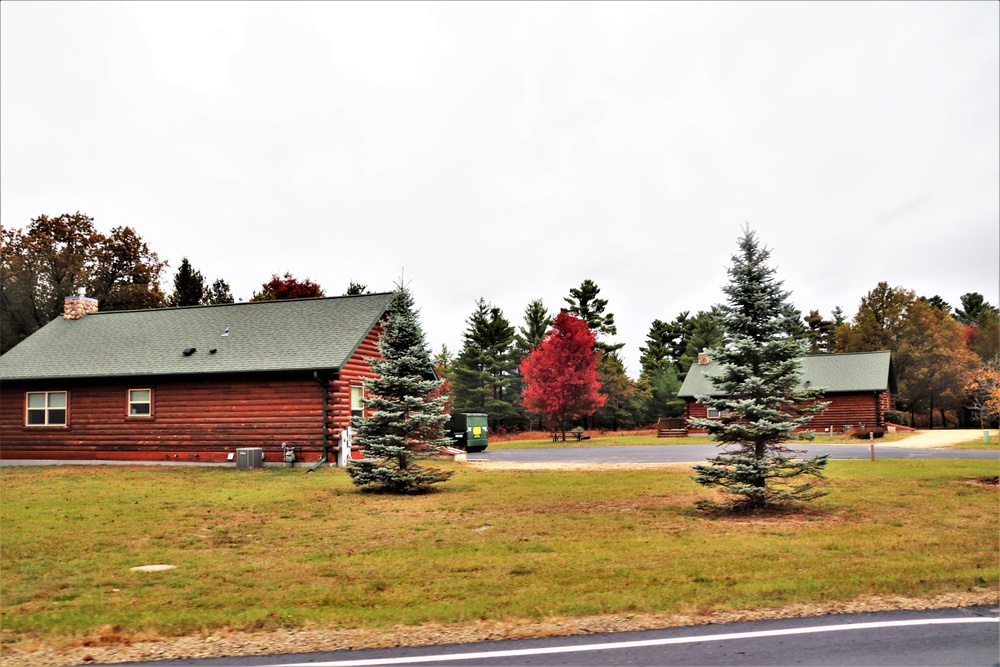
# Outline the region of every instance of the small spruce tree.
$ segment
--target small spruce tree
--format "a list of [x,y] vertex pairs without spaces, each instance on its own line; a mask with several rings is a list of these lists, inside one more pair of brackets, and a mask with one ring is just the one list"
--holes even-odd
[[362,404],[373,414],[366,418],[355,418],[355,441],[361,445],[364,459],[350,462],[348,471],[355,485],[392,493],[413,493],[425,491],[429,485],[447,480],[453,473],[423,466],[420,462],[451,442],[444,434],[444,425],[449,417],[446,411],[447,397],[439,391],[444,381],[437,378],[417,315],[411,292],[400,282],[383,323],[383,332],[376,346],[382,358],[367,360],[377,377],[363,381],[367,395]]
[[697,502],[699,508],[707,510],[750,511],[798,500],[810,500],[826,494],[818,489],[828,456],[817,456],[803,461],[792,458],[799,453],[782,444],[796,438],[793,432],[828,404],[816,401],[821,389],[799,387],[799,359],[805,352],[805,342],[797,336],[800,316],[787,301],[789,293],[782,290],[767,262],[770,252],[759,245],[754,232],[747,227],[739,243],[740,252],[734,256],[730,282],[724,289],[728,303],[722,306],[724,336],[722,345],[710,352],[722,369],[712,380],[716,396],[698,396],[699,401],[725,415],[722,419],[690,419],[690,425],[706,429],[724,450],[706,464],[695,466],[694,482],[723,491],[727,499],[721,503],[704,500]]

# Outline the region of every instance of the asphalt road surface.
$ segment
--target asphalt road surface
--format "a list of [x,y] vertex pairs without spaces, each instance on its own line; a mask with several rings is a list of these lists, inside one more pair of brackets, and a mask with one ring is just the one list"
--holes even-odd
[[[491,461],[511,463],[621,464],[660,463],[690,463],[701,462],[720,453],[721,449],[713,444],[696,445],[656,445],[493,450],[468,455],[469,460]],[[1000,450],[950,450],[880,445],[875,443],[875,459],[966,458],[980,458],[1000,460]],[[829,453],[831,459],[870,459],[870,445],[857,445],[812,443],[792,445],[793,449],[803,451],[807,457]]]
[[860,667],[997,665],[1000,658],[1000,620],[995,606],[957,609],[885,612],[697,626],[638,632],[487,642],[470,644],[211,659],[159,661],[157,667],[175,666],[260,667],[357,667],[368,665],[524,666],[528,665],[600,667],[614,665],[680,666],[685,665],[737,665],[741,667],[788,665],[854,665]]

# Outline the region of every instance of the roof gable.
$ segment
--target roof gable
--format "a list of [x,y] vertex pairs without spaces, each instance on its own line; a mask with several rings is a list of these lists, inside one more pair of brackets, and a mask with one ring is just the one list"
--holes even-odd
[[[814,355],[805,356],[800,359],[802,372],[799,385],[821,388],[828,393],[885,391],[888,387],[891,391],[896,392],[895,375],[889,351],[858,353]],[[693,363],[678,394],[679,398],[691,398],[704,395],[720,395],[713,385],[710,378],[721,373],[721,365],[714,360],[704,365]]]
[[[77,320],[55,319],[0,358],[0,380],[126,376],[231,373],[332,369],[340,370],[388,308],[392,293],[344,297],[256,302],[199,307],[94,313]],[[185,356],[184,349],[195,348],[195,352]]]

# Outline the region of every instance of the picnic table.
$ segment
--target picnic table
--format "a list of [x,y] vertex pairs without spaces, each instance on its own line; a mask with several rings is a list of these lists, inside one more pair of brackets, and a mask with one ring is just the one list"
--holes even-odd
[[[565,434],[568,436],[573,436],[577,442],[584,440],[590,439],[590,435],[585,435],[583,431],[570,431]],[[557,432],[552,432],[552,441],[556,442],[560,439],[561,433]]]

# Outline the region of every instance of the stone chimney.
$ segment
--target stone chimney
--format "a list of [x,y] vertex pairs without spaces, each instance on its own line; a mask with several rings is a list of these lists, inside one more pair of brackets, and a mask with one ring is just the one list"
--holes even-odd
[[64,319],[71,320],[79,320],[87,314],[98,312],[98,300],[84,296],[85,292],[85,288],[80,287],[77,294],[65,297],[64,306]]
[[703,352],[698,354],[697,365],[706,365],[710,363],[711,359],[707,353]]

